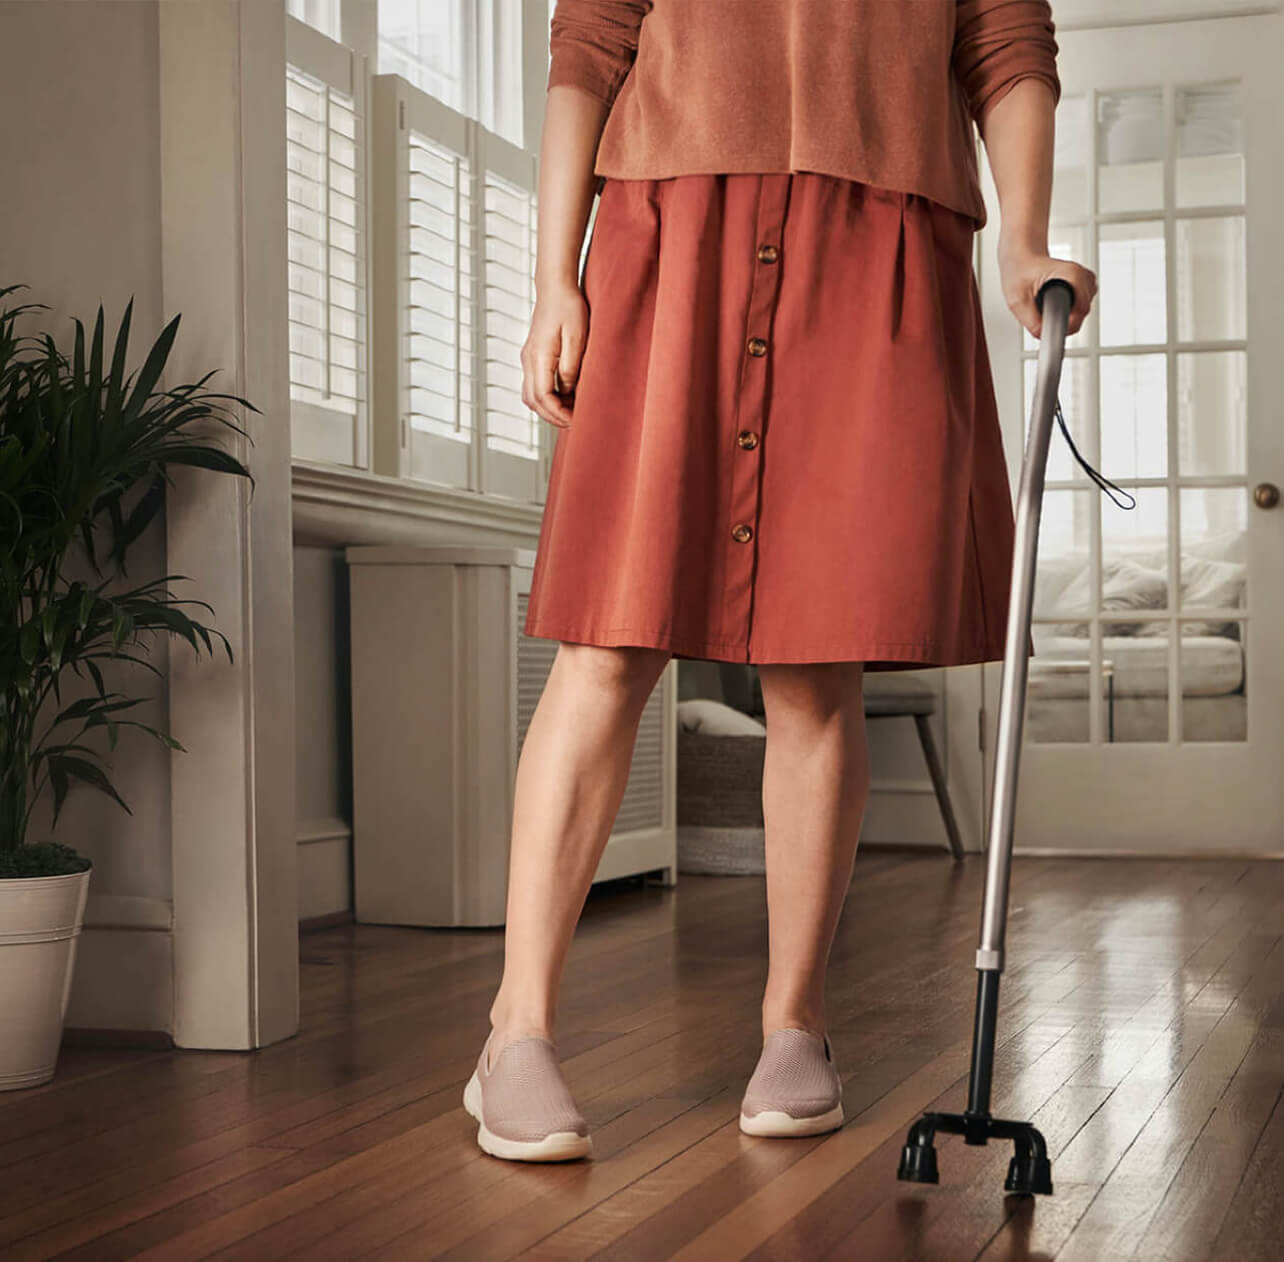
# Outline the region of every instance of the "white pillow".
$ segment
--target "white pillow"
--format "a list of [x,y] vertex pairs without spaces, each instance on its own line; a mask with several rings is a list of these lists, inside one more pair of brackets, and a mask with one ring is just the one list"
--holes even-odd
[[1087,563],[1085,555],[1080,552],[1050,554],[1046,557],[1040,556],[1038,560],[1035,589],[1036,604],[1033,612],[1037,615],[1053,611],[1065,604],[1062,595],[1066,588],[1085,568]]
[[[1246,566],[1237,562],[1205,559],[1196,555],[1182,555],[1182,601],[1184,609],[1199,606],[1211,608],[1238,608],[1244,605]],[[1221,636],[1238,637],[1238,623],[1218,621],[1182,623],[1182,635]],[[1140,633],[1146,635],[1167,635],[1166,623],[1147,624]]]
[[693,698],[680,701],[677,706],[679,727],[685,731],[713,735],[766,735],[766,726],[757,719],[721,702],[707,698]]
[[1208,560],[1246,563],[1246,532],[1242,530],[1231,530],[1206,537],[1188,544],[1187,551],[1193,556]]
[[[1102,610],[1108,614],[1130,610],[1156,610],[1164,608],[1167,598],[1167,583],[1163,573],[1122,558],[1108,558],[1103,564]],[[1085,567],[1067,586],[1058,603],[1071,608],[1085,608],[1091,604],[1089,568]],[[1144,622],[1129,623],[1112,620],[1109,630],[1112,635],[1133,635],[1142,633],[1149,624]],[[1068,622],[1056,625],[1054,634],[1087,638],[1089,625],[1085,622]]]

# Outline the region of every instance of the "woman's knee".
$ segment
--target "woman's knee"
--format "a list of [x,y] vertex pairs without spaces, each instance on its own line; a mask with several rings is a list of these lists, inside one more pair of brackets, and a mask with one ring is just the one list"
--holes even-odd
[[635,646],[605,646],[568,642],[562,642],[559,647],[556,665],[579,683],[596,691],[603,691],[643,703],[650,695],[671,656],[669,651]]
[[763,664],[758,667],[761,682],[764,708],[768,717],[795,717],[810,721],[823,720],[837,714],[863,715],[864,662],[821,662],[817,663],[783,663]]

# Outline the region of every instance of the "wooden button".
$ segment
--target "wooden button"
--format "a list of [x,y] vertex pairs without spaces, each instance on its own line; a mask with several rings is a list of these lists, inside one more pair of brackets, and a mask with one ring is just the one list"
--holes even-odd
[[761,357],[765,355],[767,351],[767,343],[762,338],[754,337],[749,339],[747,346],[747,350],[750,355],[756,357]]
[[752,431],[744,430],[739,433],[737,437],[738,444],[742,449],[751,450],[758,446],[759,438],[758,434]]
[[732,536],[739,542],[748,542],[752,537],[753,531],[751,526],[743,523],[736,525],[732,530]]
[[770,244],[764,244],[759,247],[757,251],[757,257],[760,262],[767,263],[774,263],[778,260],[779,254],[777,247]]

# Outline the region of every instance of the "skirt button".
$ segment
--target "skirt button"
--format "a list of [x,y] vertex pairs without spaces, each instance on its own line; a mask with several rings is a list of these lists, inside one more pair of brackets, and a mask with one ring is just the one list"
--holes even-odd
[[751,450],[758,446],[759,438],[758,434],[752,431],[744,430],[739,433],[737,437],[738,444],[742,449]]
[[756,357],[761,357],[765,355],[767,351],[767,343],[762,338],[756,337],[748,339],[747,350],[750,355]]
[[742,523],[736,525],[732,530],[732,536],[739,542],[748,542],[752,537],[753,531],[751,526]]
[[757,251],[757,257],[760,262],[767,263],[775,263],[778,259],[778,250],[776,246],[769,244],[764,244],[759,247]]

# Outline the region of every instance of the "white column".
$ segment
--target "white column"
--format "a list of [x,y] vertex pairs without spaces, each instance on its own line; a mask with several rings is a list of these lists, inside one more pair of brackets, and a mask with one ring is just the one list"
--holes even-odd
[[282,0],[192,0],[159,6],[163,306],[166,316],[183,313],[170,380],[194,379],[213,366],[222,369],[210,387],[248,398],[261,412],[245,418],[255,445],[223,430],[257,480],[253,496],[245,480],[179,470],[167,521],[169,573],[191,576],[190,589],[214,606],[213,623],[230,639],[235,660],[200,658],[177,644],[171,651],[170,727],[188,751],[172,755],[175,1042],[187,1047],[250,1048],[296,1033],[298,1022],[296,851],[284,113],[284,5]]

